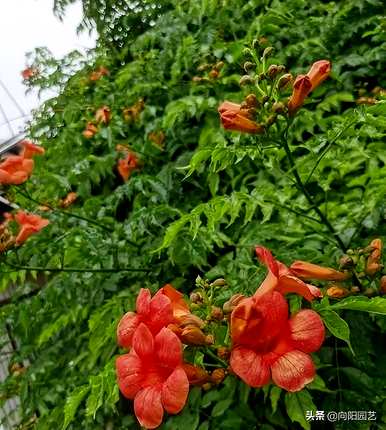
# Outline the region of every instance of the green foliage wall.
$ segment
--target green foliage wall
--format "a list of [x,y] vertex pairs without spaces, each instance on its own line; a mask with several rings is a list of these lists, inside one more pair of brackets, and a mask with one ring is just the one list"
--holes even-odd
[[[10,325],[18,347],[11,360],[27,367],[24,373],[11,375],[1,387],[3,400],[17,393],[21,400],[22,428],[51,429],[137,429],[130,403],[119,397],[115,379],[114,358],[118,352],[115,336],[116,323],[133,304],[135,293],[143,286],[155,290],[168,282],[188,294],[198,274],[209,279],[224,277],[230,286],[219,298],[220,305],[235,292],[253,293],[266,273],[253,256],[252,249],[257,243],[267,246],[285,263],[297,258],[334,266],[342,252],[294,184],[284,150],[264,135],[259,138],[225,132],[220,128],[217,107],[225,98],[239,103],[248,92],[238,85],[245,57],[243,50],[255,38],[264,36],[275,49],[271,63],[284,64],[293,74],[304,72],[315,59],[329,58],[334,66],[332,76],[316,93],[296,118],[289,139],[296,149],[296,165],[319,208],[326,213],[347,248],[364,247],[375,236],[385,237],[386,152],[384,148],[386,124],[384,100],[371,107],[355,105],[356,98],[378,86],[385,88],[386,43],[383,1],[350,0],[333,2],[293,0],[175,1],[165,2],[144,27],[135,26],[138,18],[124,2],[84,2],[85,23],[96,23],[100,36],[98,47],[87,59],[73,54],[59,63],[40,50],[34,58],[42,74],[30,83],[41,88],[60,85],[60,95],[45,102],[31,123],[29,134],[46,148],[46,155],[38,160],[33,176],[24,187],[9,189],[8,196],[24,208],[36,212],[42,203],[58,209],[58,201],[74,190],[80,197],[68,210],[42,212],[51,224],[15,252],[9,252],[1,262],[3,289],[11,282],[18,284],[11,303],[1,308],[1,321]],[[385,319],[375,313],[336,309],[349,325],[330,309],[332,331],[316,360],[319,376],[304,392],[287,394],[274,387],[262,390],[250,389],[230,376],[220,388],[203,393],[197,387],[191,391],[188,407],[178,416],[168,419],[162,429],[242,429],[311,428],[305,417],[305,410],[376,410],[377,423],[336,423],[337,428],[385,428],[384,410],[386,378]],[[128,145],[140,157],[141,167],[124,184],[114,168],[118,159],[117,144]],[[112,120],[91,139],[84,139],[82,132],[102,105],[111,107]],[[143,98],[145,107],[136,121],[125,121],[123,111]],[[224,61],[219,77],[211,79],[199,65]],[[111,74],[91,83],[89,74],[102,64]],[[156,146],[149,138],[149,132],[165,132],[164,146]],[[59,11],[69,2],[56,2]],[[345,341],[351,329],[351,348]]]

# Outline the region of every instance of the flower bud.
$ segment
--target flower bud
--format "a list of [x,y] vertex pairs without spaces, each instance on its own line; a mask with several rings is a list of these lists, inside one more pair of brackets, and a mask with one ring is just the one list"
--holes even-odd
[[201,294],[197,292],[192,292],[190,295],[190,299],[192,303],[201,303],[203,302],[203,298]]
[[386,275],[385,275],[381,277],[380,282],[380,290],[381,294],[386,294]]
[[267,73],[268,77],[272,80],[276,77],[279,72],[279,69],[277,65],[273,64],[269,66]]
[[293,78],[291,74],[289,73],[287,73],[280,77],[279,81],[278,82],[278,86],[279,90],[283,90],[292,80]]
[[252,93],[248,95],[247,95],[245,99],[246,105],[249,107],[257,107],[259,106],[259,102],[256,95]]
[[348,294],[349,296],[349,291],[345,288],[342,287],[338,285],[334,285],[327,289],[326,293],[328,297],[335,298],[342,298],[347,296]]
[[353,258],[352,258],[348,255],[344,255],[340,258],[339,262],[340,268],[345,269],[346,269],[350,268],[354,266],[354,262]]
[[217,356],[221,359],[225,361],[228,361],[230,356],[230,350],[226,347],[219,347],[217,350]]
[[202,388],[205,390],[203,391],[208,391],[212,388],[212,384],[208,383],[206,383],[202,385]]
[[383,268],[383,266],[380,262],[382,250],[382,241],[378,238],[373,240],[370,244],[371,253],[370,254],[367,260],[367,263],[365,268],[365,272],[367,275],[374,276],[377,272]]
[[209,381],[210,377],[209,373],[204,369],[200,367],[184,362],[182,366],[188,378],[190,384],[193,385],[201,386]]
[[188,345],[202,346],[203,345],[210,345],[214,343],[213,336],[209,335],[205,335],[201,329],[194,325],[189,325],[183,328],[181,333],[180,338],[182,342]]
[[214,370],[213,371],[210,376],[210,380],[213,384],[218,385],[223,381],[226,376],[226,370],[223,368],[218,368]]
[[225,63],[222,61],[220,61],[216,63],[214,67],[216,70],[220,71],[223,67]]
[[200,318],[193,314],[189,313],[187,314],[179,317],[178,322],[179,320],[179,326],[182,328],[189,326],[195,326],[199,328],[203,328],[205,325],[204,321]]
[[202,78],[198,76],[194,76],[192,79],[193,82],[197,83],[202,81],[203,80]]
[[210,65],[206,63],[202,64],[201,64],[197,67],[197,71],[201,72],[206,70],[211,67],[210,66]]
[[223,311],[218,307],[214,307],[216,306],[212,307],[210,317],[212,320],[216,320],[220,321],[222,320],[224,315],[223,316]]
[[260,46],[263,46],[268,44],[269,42],[269,40],[265,37],[263,36],[259,38],[258,42]]
[[359,105],[373,105],[377,103],[377,100],[375,98],[369,97],[358,97],[360,98],[356,99],[356,104]]
[[248,61],[246,61],[243,66],[244,69],[247,74],[250,70],[253,70],[256,66],[256,64],[252,62]]
[[210,286],[217,287],[223,286],[227,284],[226,283],[225,279],[221,278],[219,278],[217,279],[210,284]]
[[219,71],[215,69],[213,69],[209,72],[209,76],[211,79],[215,79],[218,78],[219,74]]
[[285,112],[286,108],[284,104],[285,103],[279,102],[275,102],[272,107],[272,111],[278,114],[283,114]]
[[271,46],[264,48],[262,59],[263,58],[265,58],[269,56],[273,53],[274,48]]
[[245,76],[242,76],[239,82],[240,87],[241,86],[246,85],[250,85],[254,82],[252,78],[248,75],[243,75]]
[[233,310],[245,297],[244,295],[238,293],[234,295],[228,300],[228,301],[223,304],[223,309],[224,313],[231,313]]
[[77,199],[78,197],[76,193],[74,192],[69,192],[65,198],[60,200],[59,205],[59,206],[63,208],[67,208],[73,204]]
[[278,68],[278,74],[283,73],[286,69],[284,65],[279,65]]
[[360,288],[357,286],[352,286],[351,289],[351,293],[354,293],[355,294],[360,292]]

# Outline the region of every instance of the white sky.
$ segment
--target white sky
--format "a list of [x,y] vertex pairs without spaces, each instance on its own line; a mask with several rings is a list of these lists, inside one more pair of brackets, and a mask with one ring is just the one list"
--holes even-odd
[[[56,57],[60,57],[72,50],[93,47],[95,43],[95,36],[89,36],[88,33],[76,34],[76,28],[82,18],[81,3],[69,7],[62,23],[55,17],[52,10],[53,0],[0,0],[0,79],[13,95],[24,111],[28,113],[33,108],[39,106],[39,100],[36,93],[25,94],[26,87],[22,83],[21,71],[26,67],[25,52],[32,51],[35,47],[46,46]],[[21,115],[0,86],[0,103],[10,120]],[[10,137],[10,132],[0,111],[0,141]],[[15,131],[21,130],[23,123],[20,119],[12,122],[12,126]]]

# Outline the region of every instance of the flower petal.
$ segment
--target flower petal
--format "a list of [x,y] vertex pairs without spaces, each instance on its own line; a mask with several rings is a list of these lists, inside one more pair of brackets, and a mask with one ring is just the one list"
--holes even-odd
[[128,354],[123,355],[118,357],[116,361],[116,369],[118,381],[119,388],[122,393],[125,397],[129,399],[133,399],[137,393],[141,388],[141,385],[143,378],[141,362],[138,356],[133,351]]
[[140,319],[136,313],[132,312],[127,312],[121,319],[118,324],[117,331],[117,337],[118,345],[124,348],[130,348],[132,345],[132,341],[134,333],[140,323]]
[[277,276],[278,274],[278,266],[277,261],[273,256],[271,252],[266,248],[261,246],[256,246],[255,249],[256,254],[260,262],[264,264],[273,274]]
[[186,374],[182,367],[177,367],[171,374],[163,385],[162,390],[162,402],[163,406],[168,413],[175,414],[179,413],[183,408],[185,406],[189,391],[189,382]]
[[303,281],[295,276],[289,275],[284,275],[279,278],[279,282],[278,284],[277,291],[284,295],[290,293],[294,293],[300,295],[306,299],[306,300],[311,301],[317,298],[321,298],[322,294],[319,288],[310,284],[308,284]]
[[159,359],[160,363],[168,367],[174,368],[182,363],[182,344],[177,335],[167,328],[163,328],[158,334],[155,338],[155,351]]
[[141,288],[136,301],[136,309],[137,313],[146,316],[150,312],[150,308],[151,294],[149,289],[145,289]]
[[152,299],[150,303],[149,319],[148,319],[147,323],[153,334],[155,335],[164,327],[168,325],[173,322],[173,312],[171,302],[169,298],[162,294],[160,295],[155,295]]
[[295,348],[301,351],[308,353],[317,351],[321,346],[324,340],[325,334],[324,326],[321,318],[316,312],[308,309],[300,311],[289,320],[290,329],[292,342]]
[[248,385],[254,387],[260,387],[268,383],[270,379],[270,372],[269,365],[264,361],[264,356],[258,354],[252,350],[242,347],[237,347],[232,350],[230,361],[230,364],[233,371],[237,375]]
[[137,418],[141,426],[145,427],[147,429],[153,429],[157,427],[161,424],[163,417],[163,409],[161,399],[161,390],[156,387],[146,387],[139,392],[136,396],[134,400],[134,411]]
[[238,344],[242,338],[243,334],[247,330],[248,324],[251,319],[254,304],[254,300],[251,298],[244,299],[236,306],[231,315],[231,334],[232,340],[234,344]]
[[140,323],[133,336],[132,344],[133,348],[140,358],[144,358],[145,359],[153,354],[154,348],[154,339],[152,334],[148,328],[144,323]]
[[315,375],[315,368],[311,358],[309,355],[297,350],[288,352],[279,358],[271,367],[273,382],[281,388],[291,392],[299,391],[304,388],[304,386],[312,381]]

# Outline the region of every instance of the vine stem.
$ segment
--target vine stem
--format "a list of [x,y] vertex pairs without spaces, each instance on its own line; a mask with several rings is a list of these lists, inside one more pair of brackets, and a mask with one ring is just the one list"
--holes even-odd
[[151,271],[148,269],[144,269],[138,268],[139,269],[131,268],[110,268],[90,269],[65,267],[61,268],[55,268],[32,266],[15,265],[8,262],[3,263],[16,270],[9,271],[6,273],[22,270],[32,271],[49,272],[63,272],[94,273],[105,273],[128,272],[145,272],[147,273]]
[[322,222],[332,234],[340,249],[344,252],[347,250],[344,243],[326,216],[315,203],[312,197],[309,193],[302,181],[298,171],[291,151],[288,142],[288,131],[290,123],[288,123],[284,133],[283,145],[294,176],[297,184],[299,188],[302,192],[311,206],[315,211],[319,217]]

